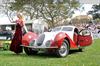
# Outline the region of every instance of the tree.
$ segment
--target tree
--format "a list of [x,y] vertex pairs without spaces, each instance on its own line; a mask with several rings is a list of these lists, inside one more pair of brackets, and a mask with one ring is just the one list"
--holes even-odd
[[93,19],[100,19],[100,4],[96,5],[94,5],[92,6],[93,10],[88,12],[89,15],[90,13],[93,17]]
[[0,3],[0,13],[6,15],[11,23],[13,20],[13,16],[11,16],[15,13],[13,12],[9,9],[10,5],[10,1],[6,1],[6,0],[4,2],[3,1],[1,5]]
[[70,10],[75,8],[79,5],[77,1],[75,0],[15,0],[15,2],[11,4],[10,10],[11,9],[17,11],[19,11],[27,13],[30,17],[30,19],[37,18],[41,18],[45,19],[50,26],[51,27],[53,27],[57,25],[62,22],[65,22],[67,18],[68,16],[69,18],[69,14]]

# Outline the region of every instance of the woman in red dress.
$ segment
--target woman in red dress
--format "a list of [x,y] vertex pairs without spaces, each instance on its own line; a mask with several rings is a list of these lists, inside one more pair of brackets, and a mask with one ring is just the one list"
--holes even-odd
[[17,14],[18,20],[16,20],[16,28],[15,33],[10,46],[10,50],[16,53],[17,54],[22,52],[22,46],[20,46],[22,43],[22,30],[24,23],[23,18],[21,14]]

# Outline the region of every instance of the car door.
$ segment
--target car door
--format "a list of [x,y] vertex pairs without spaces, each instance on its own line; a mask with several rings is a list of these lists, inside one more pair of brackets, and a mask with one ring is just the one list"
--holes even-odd
[[88,32],[90,31],[83,29],[85,30],[82,30],[78,36],[78,43],[81,47],[88,46],[92,44],[92,39],[91,32]]

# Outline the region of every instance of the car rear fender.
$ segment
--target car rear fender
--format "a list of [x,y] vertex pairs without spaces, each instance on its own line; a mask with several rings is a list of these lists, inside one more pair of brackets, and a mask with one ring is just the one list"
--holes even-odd
[[77,44],[75,44],[75,43],[66,33],[62,32],[61,32],[57,34],[54,39],[54,45],[55,43],[58,47],[59,48],[60,48],[62,44],[65,39],[68,40],[69,44],[69,48],[78,48]]
[[69,39],[70,37],[65,33],[63,32],[61,32],[57,34],[54,39],[55,44],[59,47],[57,48],[60,48],[65,38]]

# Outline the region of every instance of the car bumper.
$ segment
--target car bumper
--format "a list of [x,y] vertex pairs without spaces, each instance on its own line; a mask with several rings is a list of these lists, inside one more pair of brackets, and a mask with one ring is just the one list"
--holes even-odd
[[28,46],[22,45],[20,46],[26,47],[39,49],[43,49],[54,48],[59,48],[56,46],[48,47],[36,46]]

